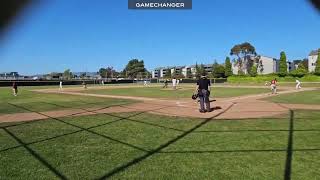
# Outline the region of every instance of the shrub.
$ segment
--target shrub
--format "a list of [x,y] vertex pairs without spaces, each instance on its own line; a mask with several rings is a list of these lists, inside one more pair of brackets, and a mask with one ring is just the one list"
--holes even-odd
[[[243,75],[231,76],[227,78],[227,82],[230,83],[263,83],[267,81],[270,81],[275,78],[280,82],[295,82],[296,78],[299,78],[296,76],[297,77],[292,76],[280,77],[275,74],[268,74],[266,75],[258,75],[255,77],[251,77],[247,75]],[[310,74],[307,74],[302,77],[299,79],[303,82],[320,82],[320,76],[318,76]]]

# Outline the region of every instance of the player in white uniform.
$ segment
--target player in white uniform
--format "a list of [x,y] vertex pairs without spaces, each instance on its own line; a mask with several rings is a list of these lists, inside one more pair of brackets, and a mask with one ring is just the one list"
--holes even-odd
[[174,91],[176,88],[177,82],[176,78],[173,78],[172,80],[172,84]]
[[60,81],[59,88],[59,90],[62,90],[62,81]]
[[148,80],[144,80],[144,86],[148,86],[147,81]]
[[296,87],[297,91],[299,89],[301,89],[301,83],[297,78],[296,81]]

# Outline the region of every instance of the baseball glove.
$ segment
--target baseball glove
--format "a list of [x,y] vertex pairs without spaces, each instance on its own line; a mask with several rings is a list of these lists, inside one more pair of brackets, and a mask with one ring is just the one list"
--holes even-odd
[[192,97],[193,100],[196,100],[198,98],[198,94],[193,94]]

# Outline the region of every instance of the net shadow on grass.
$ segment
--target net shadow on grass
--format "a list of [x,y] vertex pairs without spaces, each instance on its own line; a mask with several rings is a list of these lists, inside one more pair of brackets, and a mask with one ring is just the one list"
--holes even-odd
[[161,145],[157,148],[151,151],[150,151],[144,155],[134,159],[126,164],[125,164],[114,169],[108,172],[104,175],[97,179],[105,179],[109,178],[118,173],[123,171],[132,166],[139,163],[149,157],[159,152],[163,149],[169,146],[174,143],[183,138],[197,129],[201,127],[206,124],[215,117],[216,117],[224,113],[230,109],[233,105],[232,105],[227,109],[226,109],[215,116],[210,118],[208,118],[203,121],[187,131],[186,131],[182,134],[170,140],[166,143]]
[[[143,122],[141,121],[131,119],[129,118],[134,117],[154,110],[150,110],[148,111],[144,111],[136,113],[127,117],[119,116],[109,113],[101,113],[99,114],[103,114],[118,118],[120,119],[109,122],[86,128],[56,136],[49,138],[44,139],[37,141],[26,143],[26,145],[30,145],[38,143],[43,142],[61,137],[68,135],[71,135],[80,132],[84,131],[84,129],[90,130],[91,129],[103,126],[114,123],[119,121],[126,120],[133,122],[146,124],[149,125],[157,127],[179,131],[183,132],[183,130],[167,127],[155,124]],[[101,108],[94,110],[90,110],[79,108],[87,112],[75,113],[64,117],[71,117],[75,115],[84,113],[89,112],[95,113],[97,111],[105,109],[116,106],[120,106],[118,105],[112,105],[110,106]],[[40,121],[44,121],[44,119],[38,119],[40,120],[27,121],[27,122],[11,125],[0,127],[1,128],[8,128],[21,125],[35,122]],[[17,146],[11,147],[4,149],[0,150],[0,153],[6,151],[18,148],[22,146],[23,145],[19,145]],[[29,110],[27,111],[38,113],[39,115],[39,112],[32,111],[26,108],[13,104],[9,104],[15,107],[24,108],[24,110]],[[61,107],[68,108],[68,106],[64,106],[55,104],[54,103],[50,103],[51,105],[55,105]],[[57,120],[57,118],[53,118],[49,116],[46,117],[50,118],[45,120],[47,120],[54,119],[52,120]],[[157,109],[161,109],[163,108],[159,108]],[[143,151],[148,151],[146,150],[145,150]]]
[[[148,151],[140,147],[124,142],[118,140],[108,136],[97,133],[96,132],[91,130],[93,128],[99,127],[104,125],[98,125],[94,127],[86,128],[80,127],[82,126],[75,125],[71,123],[65,121],[58,118],[52,117],[47,115],[40,112],[37,112],[26,108],[22,106],[20,106],[13,104],[13,105],[22,109],[24,109],[31,112],[34,112],[47,117],[54,120],[58,121],[77,128],[82,130],[83,131],[90,132],[88,133],[94,134],[112,141],[117,142],[124,145],[128,146],[132,148],[137,149],[141,151],[147,152]],[[143,111],[138,113],[137,113],[132,116],[136,116],[147,112],[148,111]],[[121,117],[122,119],[120,120],[124,120],[128,118],[126,117]],[[163,108],[158,108],[161,109]],[[90,112],[89,110],[88,112]]]
[[[127,120],[133,122],[140,123],[152,126],[168,129],[177,131],[184,132],[184,130],[174,128],[163,126],[156,124],[145,122],[137,120],[129,119],[132,117],[128,117],[124,120]],[[159,110],[170,107],[170,106],[165,106],[167,107],[152,109],[153,110],[143,111],[144,113]],[[127,104],[118,104],[120,105],[115,105],[117,106],[130,109],[136,110],[138,111],[139,109],[122,106]],[[103,109],[94,110],[90,110],[79,108],[82,110],[87,111],[85,112],[90,112],[94,113],[100,110],[102,110]],[[111,113],[101,113],[104,114],[114,117],[119,118],[123,118],[120,116],[118,116]],[[56,105],[57,104],[49,103],[52,105]],[[176,106],[171,106],[173,107],[175,107]],[[152,105],[151,102],[150,104]]]
[[[91,111],[81,108],[75,108],[78,109],[83,110],[87,112],[79,112],[70,114],[64,117],[70,117],[83,114],[88,112],[92,112],[106,109],[117,106],[120,106],[118,105],[110,105],[108,106],[107,106],[97,109],[93,111]],[[15,124],[4,126],[0,127],[1,128],[5,128],[17,126],[31,123],[44,120],[45,119],[39,119],[35,120],[22,122]],[[23,109],[20,107],[23,107],[24,106],[18,106],[14,104],[10,103],[7,103],[10,105],[15,107],[19,107],[21,108],[19,109]],[[33,112],[39,114],[38,112],[34,111],[27,110],[30,112]],[[69,108],[71,107],[63,106],[65,108]],[[52,105],[56,105],[51,103],[50,103]],[[47,104],[49,104],[48,102]],[[61,105],[60,107],[62,107]]]
[[65,176],[51,165],[42,157],[37,153],[29,147],[20,139],[7,129],[5,128],[3,128],[5,132],[11,136],[13,138],[20,144],[34,157],[50,170],[52,172],[61,179],[66,180],[64,179],[68,179]]
[[[220,113],[214,117],[208,118],[201,122],[197,125],[190,129],[186,131],[182,130],[158,125],[131,119],[130,118],[144,113],[149,111],[144,111],[136,114],[132,116],[124,117],[117,116],[109,113],[100,113],[116,117],[123,118],[120,120],[126,120],[149,125],[169,129],[184,132],[176,138],[170,140],[166,143],[151,151],[140,149],[146,152],[146,154],[142,156],[138,157],[127,163],[115,168],[99,178],[100,179],[105,179],[111,177],[116,174],[121,172],[134,165],[139,163],[145,159],[157,153],[229,153],[236,152],[240,153],[259,152],[286,152],[286,161],[285,166],[284,179],[288,180],[291,179],[292,160],[292,156],[294,151],[319,151],[320,149],[293,149],[293,135],[294,131],[320,131],[316,129],[294,130],[294,110],[289,110],[290,114],[289,129],[267,130],[241,130],[219,131],[195,131],[216,117],[224,113],[232,107],[231,105],[229,108]],[[265,131],[284,131],[289,132],[287,149],[283,149],[249,150],[233,150],[211,151],[161,151],[165,148],[176,142],[191,133],[203,133],[214,132],[218,133],[223,132],[250,132],[250,131],[254,132]],[[75,132],[69,133],[66,134],[72,134],[83,131],[87,131],[100,136],[105,136],[100,134],[90,131],[90,129],[112,123],[119,120],[112,121],[105,124],[95,126],[88,128],[83,128],[73,124],[64,121],[57,118],[53,118],[49,116],[45,115],[49,118],[53,119],[75,127],[80,128],[80,130]],[[23,107],[18,106],[19,108],[23,108],[28,111],[33,112],[32,110],[27,109]],[[86,109],[82,109],[88,112],[95,112]],[[52,138],[48,138],[47,140],[53,139],[58,137],[54,137]],[[273,120],[279,118],[269,118]],[[40,142],[47,141],[45,140],[40,140]],[[123,143],[116,140],[115,141],[119,143]],[[29,145],[28,143],[23,146]],[[38,142],[32,142],[33,144]],[[137,148],[134,145],[133,148]],[[154,112],[154,110],[149,110]],[[36,112],[42,115],[44,115],[40,113]],[[288,120],[287,118],[282,118]],[[109,138],[108,136],[104,138]],[[60,137],[64,135],[60,135]]]
[[[83,128],[79,126],[66,122],[57,118],[54,118],[46,115],[42,113],[33,111],[24,107],[13,104],[12,105],[17,107],[28,111],[33,112],[46,116],[51,119],[57,120],[58,121],[80,129],[80,130],[71,133],[67,133],[63,135],[60,135],[55,137],[49,138],[39,141],[26,144],[20,139],[11,132],[5,127],[0,128],[5,130],[4,131],[16,140],[20,145],[21,146],[16,146],[12,148],[7,148],[6,151],[12,149],[17,148],[22,146],[34,157],[38,160],[44,165],[52,172],[61,179],[67,179],[63,174],[56,169],[50,164],[42,157],[33,150],[32,149],[28,147],[28,145],[46,141],[52,139],[53,139],[71,134],[73,134],[84,131],[88,132],[118,143],[124,145],[128,146],[135,149],[146,152],[148,151],[144,149],[131,144],[120,141],[107,136],[103,135],[100,134],[90,130],[92,128],[94,128],[103,125],[98,125],[93,127],[87,128]],[[122,117],[122,119],[121,119],[106,123],[107,124],[114,123],[112,122],[123,120],[127,118],[128,117]],[[144,113],[148,111],[142,111],[131,116],[135,116]],[[4,150],[0,151],[0,152],[4,152],[2,151]]]
[[294,121],[294,111],[290,109],[290,116],[289,129],[288,144],[286,154],[287,152],[285,168],[284,179],[287,180],[291,180],[292,163],[293,149],[293,139]]

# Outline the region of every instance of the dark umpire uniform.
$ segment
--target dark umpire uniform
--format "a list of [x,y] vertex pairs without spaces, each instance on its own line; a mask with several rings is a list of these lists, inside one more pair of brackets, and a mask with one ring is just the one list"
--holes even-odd
[[[211,112],[210,103],[209,99],[210,93],[209,86],[211,86],[210,80],[205,77],[207,76],[201,76],[201,80],[200,78],[197,82],[198,95],[200,99],[200,112],[203,113],[207,111],[207,112]],[[206,109],[205,107],[206,105]]]

